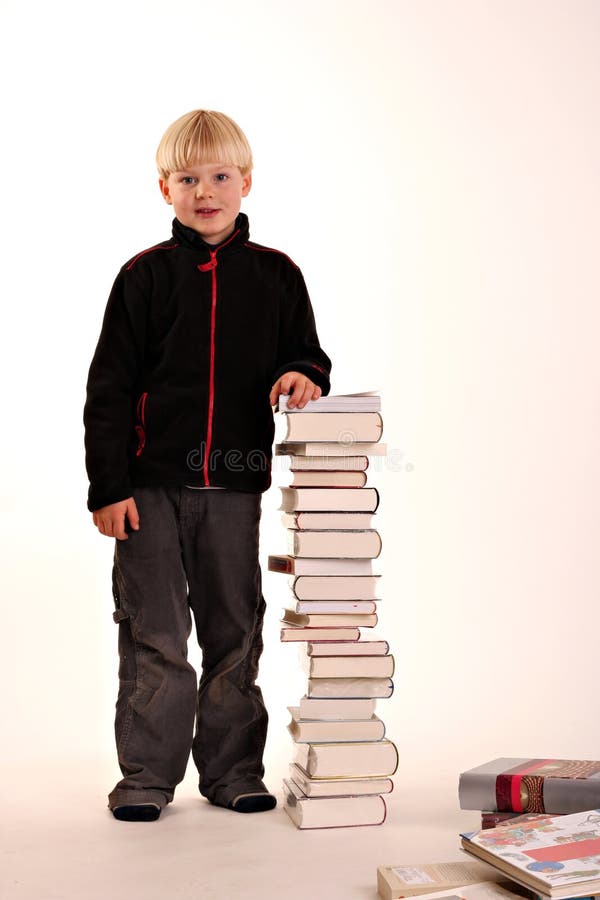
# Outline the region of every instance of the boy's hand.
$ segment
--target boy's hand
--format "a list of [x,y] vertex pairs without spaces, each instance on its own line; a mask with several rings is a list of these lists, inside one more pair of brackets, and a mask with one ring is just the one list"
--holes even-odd
[[271,406],[275,406],[278,400],[280,394],[291,394],[288,400],[288,410],[297,407],[301,410],[309,400],[317,400],[321,395],[322,391],[320,387],[316,385],[306,376],[298,372],[290,371],[281,376],[272,387],[269,398]]
[[105,506],[93,512],[93,521],[101,534],[121,540],[127,540],[128,536],[125,529],[125,520],[127,519],[132,530],[139,530],[139,516],[134,499],[132,497],[123,501]]

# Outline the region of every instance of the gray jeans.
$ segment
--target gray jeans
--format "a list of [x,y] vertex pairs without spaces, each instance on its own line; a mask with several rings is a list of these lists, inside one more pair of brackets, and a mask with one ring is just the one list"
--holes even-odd
[[[136,489],[134,496],[140,516],[140,530],[129,534],[128,540],[116,542],[113,571],[114,619],[119,625],[119,683],[115,727],[119,763],[123,777],[109,796],[109,807],[138,802],[169,803],[185,772],[191,749],[199,774],[199,791],[212,802],[224,806],[240,793],[264,790],[262,757],[266,740],[267,716],[259,686],[255,685],[262,646],[262,623],[265,608],[258,557],[261,494],[222,490],[147,487]],[[193,614],[202,656],[202,673],[199,685],[195,671],[187,659],[187,645]]]

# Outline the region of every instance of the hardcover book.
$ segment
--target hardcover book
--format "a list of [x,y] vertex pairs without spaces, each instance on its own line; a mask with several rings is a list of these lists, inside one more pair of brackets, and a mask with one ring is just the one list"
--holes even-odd
[[499,758],[462,773],[459,778],[459,801],[462,809],[470,809],[505,812],[530,812],[569,813],[600,806],[600,762],[587,760]]
[[393,781],[389,778],[379,778],[375,777],[360,779],[345,779],[341,778],[323,779],[313,779],[299,766],[293,763],[289,766],[290,780],[295,782],[302,792],[307,796],[354,796],[363,795],[386,794],[393,791]]
[[324,531],[335,530],[367,530],[372,528],[373,514],[366,512],[284,512],[281,516],[282,525],[287,529]]
[[385,739],[380,741],[348,743],[316,743],[296,744],[294,761],[313,778],[350,778],[383,777],[394,775],[398,764],[398,751],[391,741]]
[[288,625],[296,625],[306,627],[342,627],[346,626],[367,627],[375,626],[377,622],[377,617],[376,613],[364,613],[310,614],[296,613],[292,610],[287,608],[283,610],[283,616],[282,621]]
[[374,513],[379,503],[379,496],[377,491],[374,487],[356,488],[312,488],[306,487],[300,488],[280,487],[282,498],[280,509],[285,512],[365,512]]
[[350,438],[353,442],[368,443],[374,443],[380,440],[383,430],[383,424],[380,412],[322,412],[318,413],[303,411],[285,415],[287,430],[282,443],[323,442],[346,443]]
[[429,863],[408,864],[393,866],[379,866],[377,870],[377,881],[378,893],[386,900],[394,900],[398,898],[421,895],[490,880],[490,878],[499,880],[503,877],[497,874],[482,862],[461,862]]
[[274,446],[276,455],[308,456],[354,456],[358,455],[375,456],[385,456],[387,452],[386,444],[379,442],[361,442],[353,440],[349,436],[342,442],[335,441],[319,442],[311,441],[278,443]]
[[297,599],[377,600],[376,594],[380,579],[379,575],[372,575],[312,576],[305,575],[301,576],[290,576],[288,583],[292,592]]
[[481,859],[520,884],[538,893],[543,897],[561,898],[600,894],[600,808],[564,815],[552,816],[543,813],[491,829],[486,829],[461,835],[461,846],[469,853]]
[[[381,396],[376,392],[362,392],[353,394],[337,395],[330,395],[309,401],[302,409],[294,408],[288,412],[299,413],[303,414],[313,412],[379,412],[381,408]],[[281,394],[278,399],[278,412],[287,412],[289,395]]]
[[307,695],[312,698],[318,697],[323,698],[376,698],[385,699],[390,697],[393,692],[393,681],[389,678],[367,678],[358,677],[354,678],[309,678],[307,688]]
[[292,478],[291,487],[336,487],[363,488],[367,481],[366,473],[361,471],[320,471],[316,470],[308,471],[298,471],[292,470]]
[[382,824],[386,816],[386,806],[383,797],[378,795],[327,797],[306,797],[293,781],[284,778],[284,808],[297,827],[301,829],[342,827],[376,825]]
[[298,708],[301,717],[316,720],[356,720],[371,718],[375,711],[376,700],[372,698],[310,698],[306,695],[299,700]]
[[372,559],[379,556],[382,546],[380,535],[376,530],[346,530],[334,531],[304,530],[300,531],[289,529],[287,537],[287,547],[288,553],[295,557],[326,558],[343,558]]
[[383,656],[311,656],[305,653],[301,658],[302,666],[311,678],[391,678],[394,673],[394,657],[390,654]]
[[305,575],[372,575],[372,559],[341,559],[297,557],[288,555],[269,555],[268,560],[268,570],[284,574]]
[[357,656],[387,655],[390,649],[388,641],[374,637],[370,637],[361,635],[359,641],[353,642],[341,641],[334,644],[330,642],[323,642],[311,640],[306,646],[306,653],[310,656],[340,656],[359,655]]
[[313,640],[317,640],[321,642],[354,641],[358,641],[360,637],[360,631],[358,627],[318,627],[314,626],[310,627],[305,627],[284,624],[280,631],[280,642],[293,642]]
[[288,707],[292,718],[288,729],[294,741],[301,743],[343,742],[366,741],[379,741],[385,737],[385,724],[374,714],[370,719],[345,721],[341,720],[324,721],[300,718],[300,707]]
[[290,471],[294,472],[301,471],[364,471],[368,470],[369,460],[367,456],[331,456],[319,455],[317,456],[292,456],[290,464]]

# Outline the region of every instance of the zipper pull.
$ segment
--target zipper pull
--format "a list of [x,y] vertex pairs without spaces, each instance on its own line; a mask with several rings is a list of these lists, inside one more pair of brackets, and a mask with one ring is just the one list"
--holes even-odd
[[207,272],[213,270],[217,265],[217,251],[210,251],[210,261],[207,263],[198,265],[198,269],[203,272]]

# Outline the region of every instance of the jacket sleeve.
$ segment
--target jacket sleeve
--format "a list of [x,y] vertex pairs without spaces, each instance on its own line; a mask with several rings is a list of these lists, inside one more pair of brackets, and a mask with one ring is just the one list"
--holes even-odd
[[132,496],[133,488],[129,474],[129,456],[134,424],[134,397],[142,368],[145,339],[147,298],[137,275],[122,268],[114,284],[107,304],[99,340],[89,370],[84,416],[86,467],[90,483],[87,508],[92,511]]
[[302,273],[294,264],[288,287],[284,292],[282,299],[276,369],[273,375],[273,384],[287,371],[298,371],[305,375],[321,388],[325,397],[330,391],[331,360],[321,348],[318,337],[312,307]]

